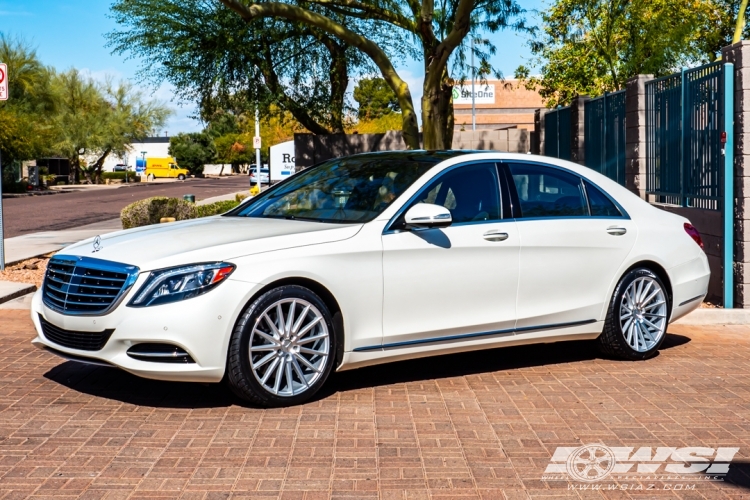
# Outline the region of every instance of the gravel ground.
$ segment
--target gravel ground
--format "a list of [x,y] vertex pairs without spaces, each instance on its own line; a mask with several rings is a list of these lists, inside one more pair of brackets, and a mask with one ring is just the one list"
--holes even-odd
[[39,258],[33,258],[11,266],[6,267],[5,271],[0,272],[0,281],[6,281],[35,284],[39,288],[41,287],[48,260],[53,255],[50,254]]

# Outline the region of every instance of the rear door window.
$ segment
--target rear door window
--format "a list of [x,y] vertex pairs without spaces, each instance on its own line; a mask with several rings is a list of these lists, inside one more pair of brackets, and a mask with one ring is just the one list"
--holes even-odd
[[606,194],[588,181],[584,180],[584,184],[586,191],[591,214],[592,216],[603,217],[621,217],[622,213]]
[[580,177],[555,168],[533,164],[511,163],[508,165],[518,197],[522,218],[586,217],[590,215],[584,192]]

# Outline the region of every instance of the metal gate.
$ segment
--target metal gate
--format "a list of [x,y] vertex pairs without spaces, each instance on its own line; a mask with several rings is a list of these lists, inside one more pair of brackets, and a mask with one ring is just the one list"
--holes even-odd
[[571,160],[571,108],[568,106],[548,111],[544,116],[545,123],[544,124],[545,131],[544,140],[544,155],[567,160]]
[[721,198],[723,194],[723,151],[726,134],[724,110],[724,64],[719,61],[651,81],[646,83],[646,118],[647,144],[646,153],[647,193],[655,197],[654,201],[688,207],[716,210],[722,209]]
[[586,166],[599,172],[622,185],[625,185],[625,163],[626,159],[625,122],[626,107],[625,90],[610,94],[606,93],[601,97],[587,101],[584,105],[584,130],[585,162]]

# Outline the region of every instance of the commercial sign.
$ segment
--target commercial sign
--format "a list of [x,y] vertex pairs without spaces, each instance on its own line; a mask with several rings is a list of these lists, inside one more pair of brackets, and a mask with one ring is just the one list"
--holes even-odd
[[[475,83],[474,87],[475,97],[475,104],[495,104],[495,85],[484,85]],[[472,104],[472,98],[471,85],[455,86],[453,89],[453,103],[463,105],[468,104],[468,105]]]
[[295,173],[295,162],[294,141],[288,141],[270,147],[270,180],[273,182],[283,180],[287,178]]
[[3,63],[0,63],[0,101],[4,101],[8,100],[8,93],[9,95],[8,86],[8,78],[7,65]]

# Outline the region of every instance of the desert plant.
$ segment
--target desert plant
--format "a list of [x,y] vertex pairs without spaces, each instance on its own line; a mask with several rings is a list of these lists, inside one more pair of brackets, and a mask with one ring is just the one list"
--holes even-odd
[[158,224],[162,218],[171,217],[178,221],[183,220],[192,219],[196,217],[196,208],[194,204],[185,201],[177,198],[153,197],[135,202],[125,207],[121,212],[121,219],[123,228],[127,229],[154,224]]
[[239,205],[239,202],[235,200],[226,200],[204,205],[196,206],[195,209],[197,218],[222,214],[225,213]]

